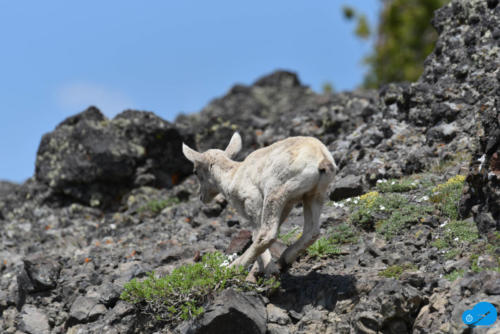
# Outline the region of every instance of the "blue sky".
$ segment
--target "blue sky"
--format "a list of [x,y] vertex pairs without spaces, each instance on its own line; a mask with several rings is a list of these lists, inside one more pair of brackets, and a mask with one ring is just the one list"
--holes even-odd
[[225,94],[234,83],[250,84],[259,77],[278,69],[289,69],[298,73],[302,82],[319,91],[324,81],[332,82],[336,90],[350,90],[360,84],[365,68],[360,63],[370,50],[370,45],[353,37],[353,24],[342,17],[342,5],[348,4],[366,13],[371,24],[376,23],[381,0],[335,0],[211,1],[167,1],[163,0],[135,1],[128,0],[114,1],[32,1],[0,1],[0,179],[21,182],[33,175],[36,152],[41,136],[50,131],[66,117],[81,111],[90,105],[96,105],[110,118],[126,108],[153,111],[171,122],[179,112],[199,112],[211,99]]

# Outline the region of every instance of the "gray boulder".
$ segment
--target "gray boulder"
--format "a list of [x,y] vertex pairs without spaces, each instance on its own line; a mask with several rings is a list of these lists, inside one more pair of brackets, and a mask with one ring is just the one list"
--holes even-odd
[[181,154],[181,142],[192,143],[191,136],[183,134],[173,125],[150,112],[126,110],[109,121],[96,107],[91,107],[81,113],[68,118],[58,125],[54,131],[43,136],[37,153],[36,166],[36,180],[49,186],[55,195],[99,207],[108,207],[118,203],[121,196],[132,188],[141,185],[147,185],[157,187],[171,187],[191,173],[191,165]]
[[29,334],[47,334],[50,332],[50,328],[47,316],[41,310],[36,307],[28,304],[23,307],[18,319],[19,325],[19,330]]
[[230,334],[234,333],[249,334],[262,334],[266,333],[266,325],[267,317],[266,308],[260,298],[229,289],[224,291],[206,308],[206,312],[199,318],[192,322],[181,324],[178,329],[179,333],[192,334]]

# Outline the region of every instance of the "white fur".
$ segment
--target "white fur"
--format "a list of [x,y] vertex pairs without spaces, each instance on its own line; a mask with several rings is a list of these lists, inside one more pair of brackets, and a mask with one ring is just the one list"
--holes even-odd
[[312,137],[291,137],[253,152],[242,162],[231,160],[242,148],[240,134],[235,133],[225,151],[212,149],[200,154],[183,143],[183,154],[194,163],[194,168],[200,182],[200,199],[206,203],[213,199],[217,194],[222,193],[244,218],[248,219],[254,228],[252,244],[242,255],[231,264],[248,266],[257,261],[252,270],[270,273],[276,270],[272,262],[269,247],[277,238],[280,225],[297,203],[303,202],[304,224],[302,236],[284,251],[279,260],[280,269],[284,269],[294,261],[298,255],[318,238],[320,226],[319,218],[327,189],[333,178],[337,167],[328,149],[318,140]]

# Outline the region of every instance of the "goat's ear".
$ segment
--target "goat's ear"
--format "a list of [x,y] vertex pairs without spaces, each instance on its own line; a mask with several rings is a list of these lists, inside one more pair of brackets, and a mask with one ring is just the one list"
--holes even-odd
[[202,154],[190,148],[190,147],[183,143],[182,145],[182,149],[183,153],[187,159],[194,163],[195,161],[199,162],[203,160],[203,158]]
[[241,150],[242,146],[242,141],[241,137],[238,132],[235,132],[232,137],[229,144],[228,145],[225,150],[226,155],[230,158],[232,158]]

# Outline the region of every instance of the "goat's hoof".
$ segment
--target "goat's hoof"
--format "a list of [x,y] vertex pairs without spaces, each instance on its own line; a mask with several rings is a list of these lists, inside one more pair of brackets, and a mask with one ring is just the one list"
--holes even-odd
[[240,261],[237,261],[240,259],[237,259],[235,260],[231,263],[229,265],[230,268],[238,267],[240,265]]
[[264,271],[264,273],[266,277],[278,277],[280,274],[281,270],[280,265],[274,262],[270,262],[267,266]]
[[291,266],[291,265],[282,260],[280,260],[277,265],[278,269],[279,267],[279,272],[282,274],[287,272]]
[[246,276],[245,280],[246,282],[255,283],[255,284],[257,283],[257,279],[255,275],[255,273],[251,272]]

